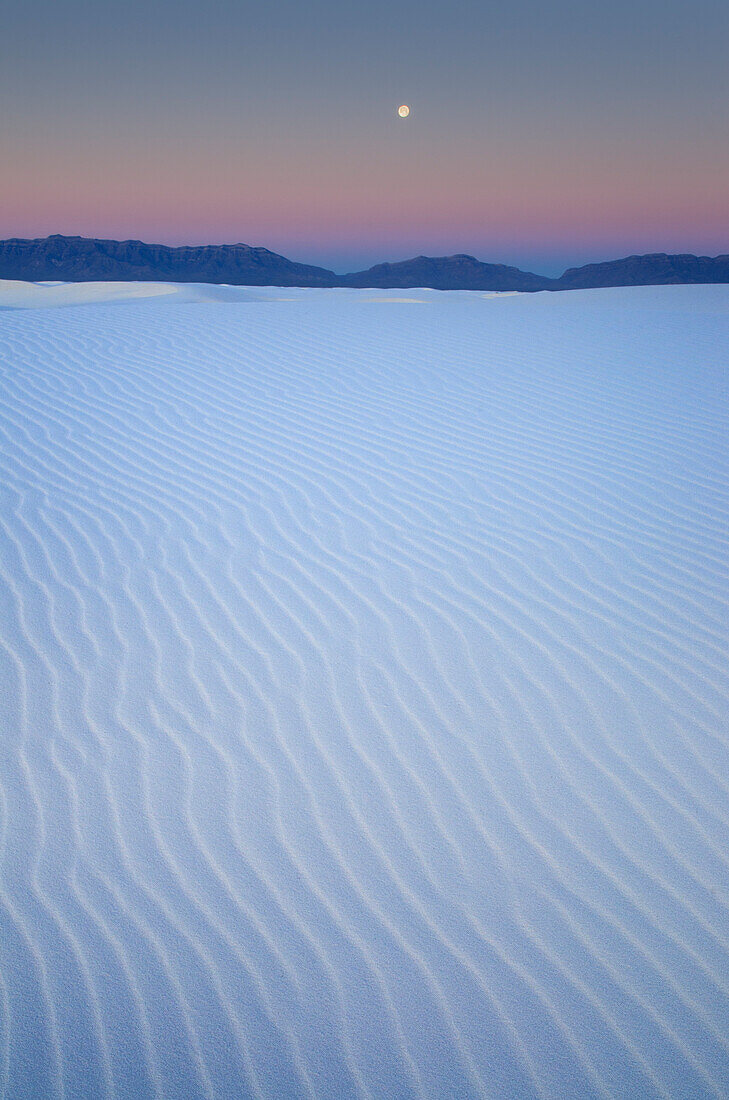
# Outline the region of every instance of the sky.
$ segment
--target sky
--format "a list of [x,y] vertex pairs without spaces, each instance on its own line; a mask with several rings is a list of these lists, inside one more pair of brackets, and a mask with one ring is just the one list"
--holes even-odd
[[[245,242],[342,272],[420,254],[443,255],[459,251],[552,275],[573,264],[650,251],[729,253],[729,3],[725,0],[499,0],[398,0],[260,0],[143,0],[5,0],[0,21],[0,238],[65,233],[180,244]],[[401,102],[412,107],[408,120],[396,115]]]

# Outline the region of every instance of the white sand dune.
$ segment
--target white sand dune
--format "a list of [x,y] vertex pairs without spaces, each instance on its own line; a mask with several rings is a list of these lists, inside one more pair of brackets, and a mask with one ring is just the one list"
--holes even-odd
[[0,286],[1,451],[0,1094],[9,1098],[459,1098],[697,1098],[729,1096],[729,437],[727,433],[729,286],[663,287],[509,296],[133,285],[41,286]]
[[[270,297],[278,297],[285,293],[278,288],[256,288],[195,284],[152,282],[33,283],[10,280],[0,280],[0,309],[32,309],[74,306],[114,302],[135,301],[163,296],[176,303],[185,302],[229,301],[238,302]],[[293,290],[292,294],[301,294],[301,291]]]

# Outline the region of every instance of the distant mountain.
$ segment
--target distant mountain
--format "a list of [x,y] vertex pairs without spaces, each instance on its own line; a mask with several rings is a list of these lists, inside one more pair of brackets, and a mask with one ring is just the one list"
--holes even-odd
[[702,283],[729,283],[729,256],[699,257],[690,254],[670,255],[661,253],[629,257],[613,261],[590,264],[577,268],[568,269],[555,283],[554,289],[572,289],[622,286]]
[[553,288],[554,280],[504,265],[483,263],[469,255],[459,254],[451,256],[434,258],[423,256],[400,262],[379,264],[365,271],[342,276],[339,283],[344,286],[366,288],[402,288],[425,287],[443,290],[496,290],[533,291]]
[[324,268],[297,263],[264,248],[254,248],[244,244],[172,247],[133,241],[117,241],[55,235],[39,240],[12,239],[0,242],[0,278],[33,281],[161,281],[309,287],[404,288],[425,287],[442,290],[520,291],[561,290],[621,286],[691,283],[729,283],[729,256],[705,257],[660,254],[636,256],[569,269],[559,278],[552,279],[505,265],[484,263],[465,253],[444,257],[419,256],[402,262],[379,264],[365,271],[339,276]]
[[260,285],[329,287],[335,285],[337,278],[334,273],[325,269],[293,262],[264,248],[253,248],[244,244],[214,246],[176,247],[146,244],[139,241],[117,241],[55,235],[44,239],[29,240],[15,239],[0,242],[0,278],[33,281],[164,281],[226,283],[238,285]]

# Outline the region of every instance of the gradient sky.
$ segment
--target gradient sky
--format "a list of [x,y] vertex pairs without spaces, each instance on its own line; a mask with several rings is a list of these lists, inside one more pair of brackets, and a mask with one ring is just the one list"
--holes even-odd
[[[144,0],[5,0],[0,18],[0,236],[41,236],[55,232],[178,243],[246,242],[343,272],[420,253],[445,254],[461,251],[551,274],[572,263],[649,251],[729,252],[729,0],[501,0],[343,2],[339,0]],[[411,104],[411,118],[401,122],[395,112],[402,101]]]

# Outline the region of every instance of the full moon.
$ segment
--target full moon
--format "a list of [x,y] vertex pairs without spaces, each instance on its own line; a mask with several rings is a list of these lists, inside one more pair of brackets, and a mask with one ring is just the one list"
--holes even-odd
[[410,113],[410,109],[408,105],[404,104],[398,107],[398,115],[402,118],[407,118]]

